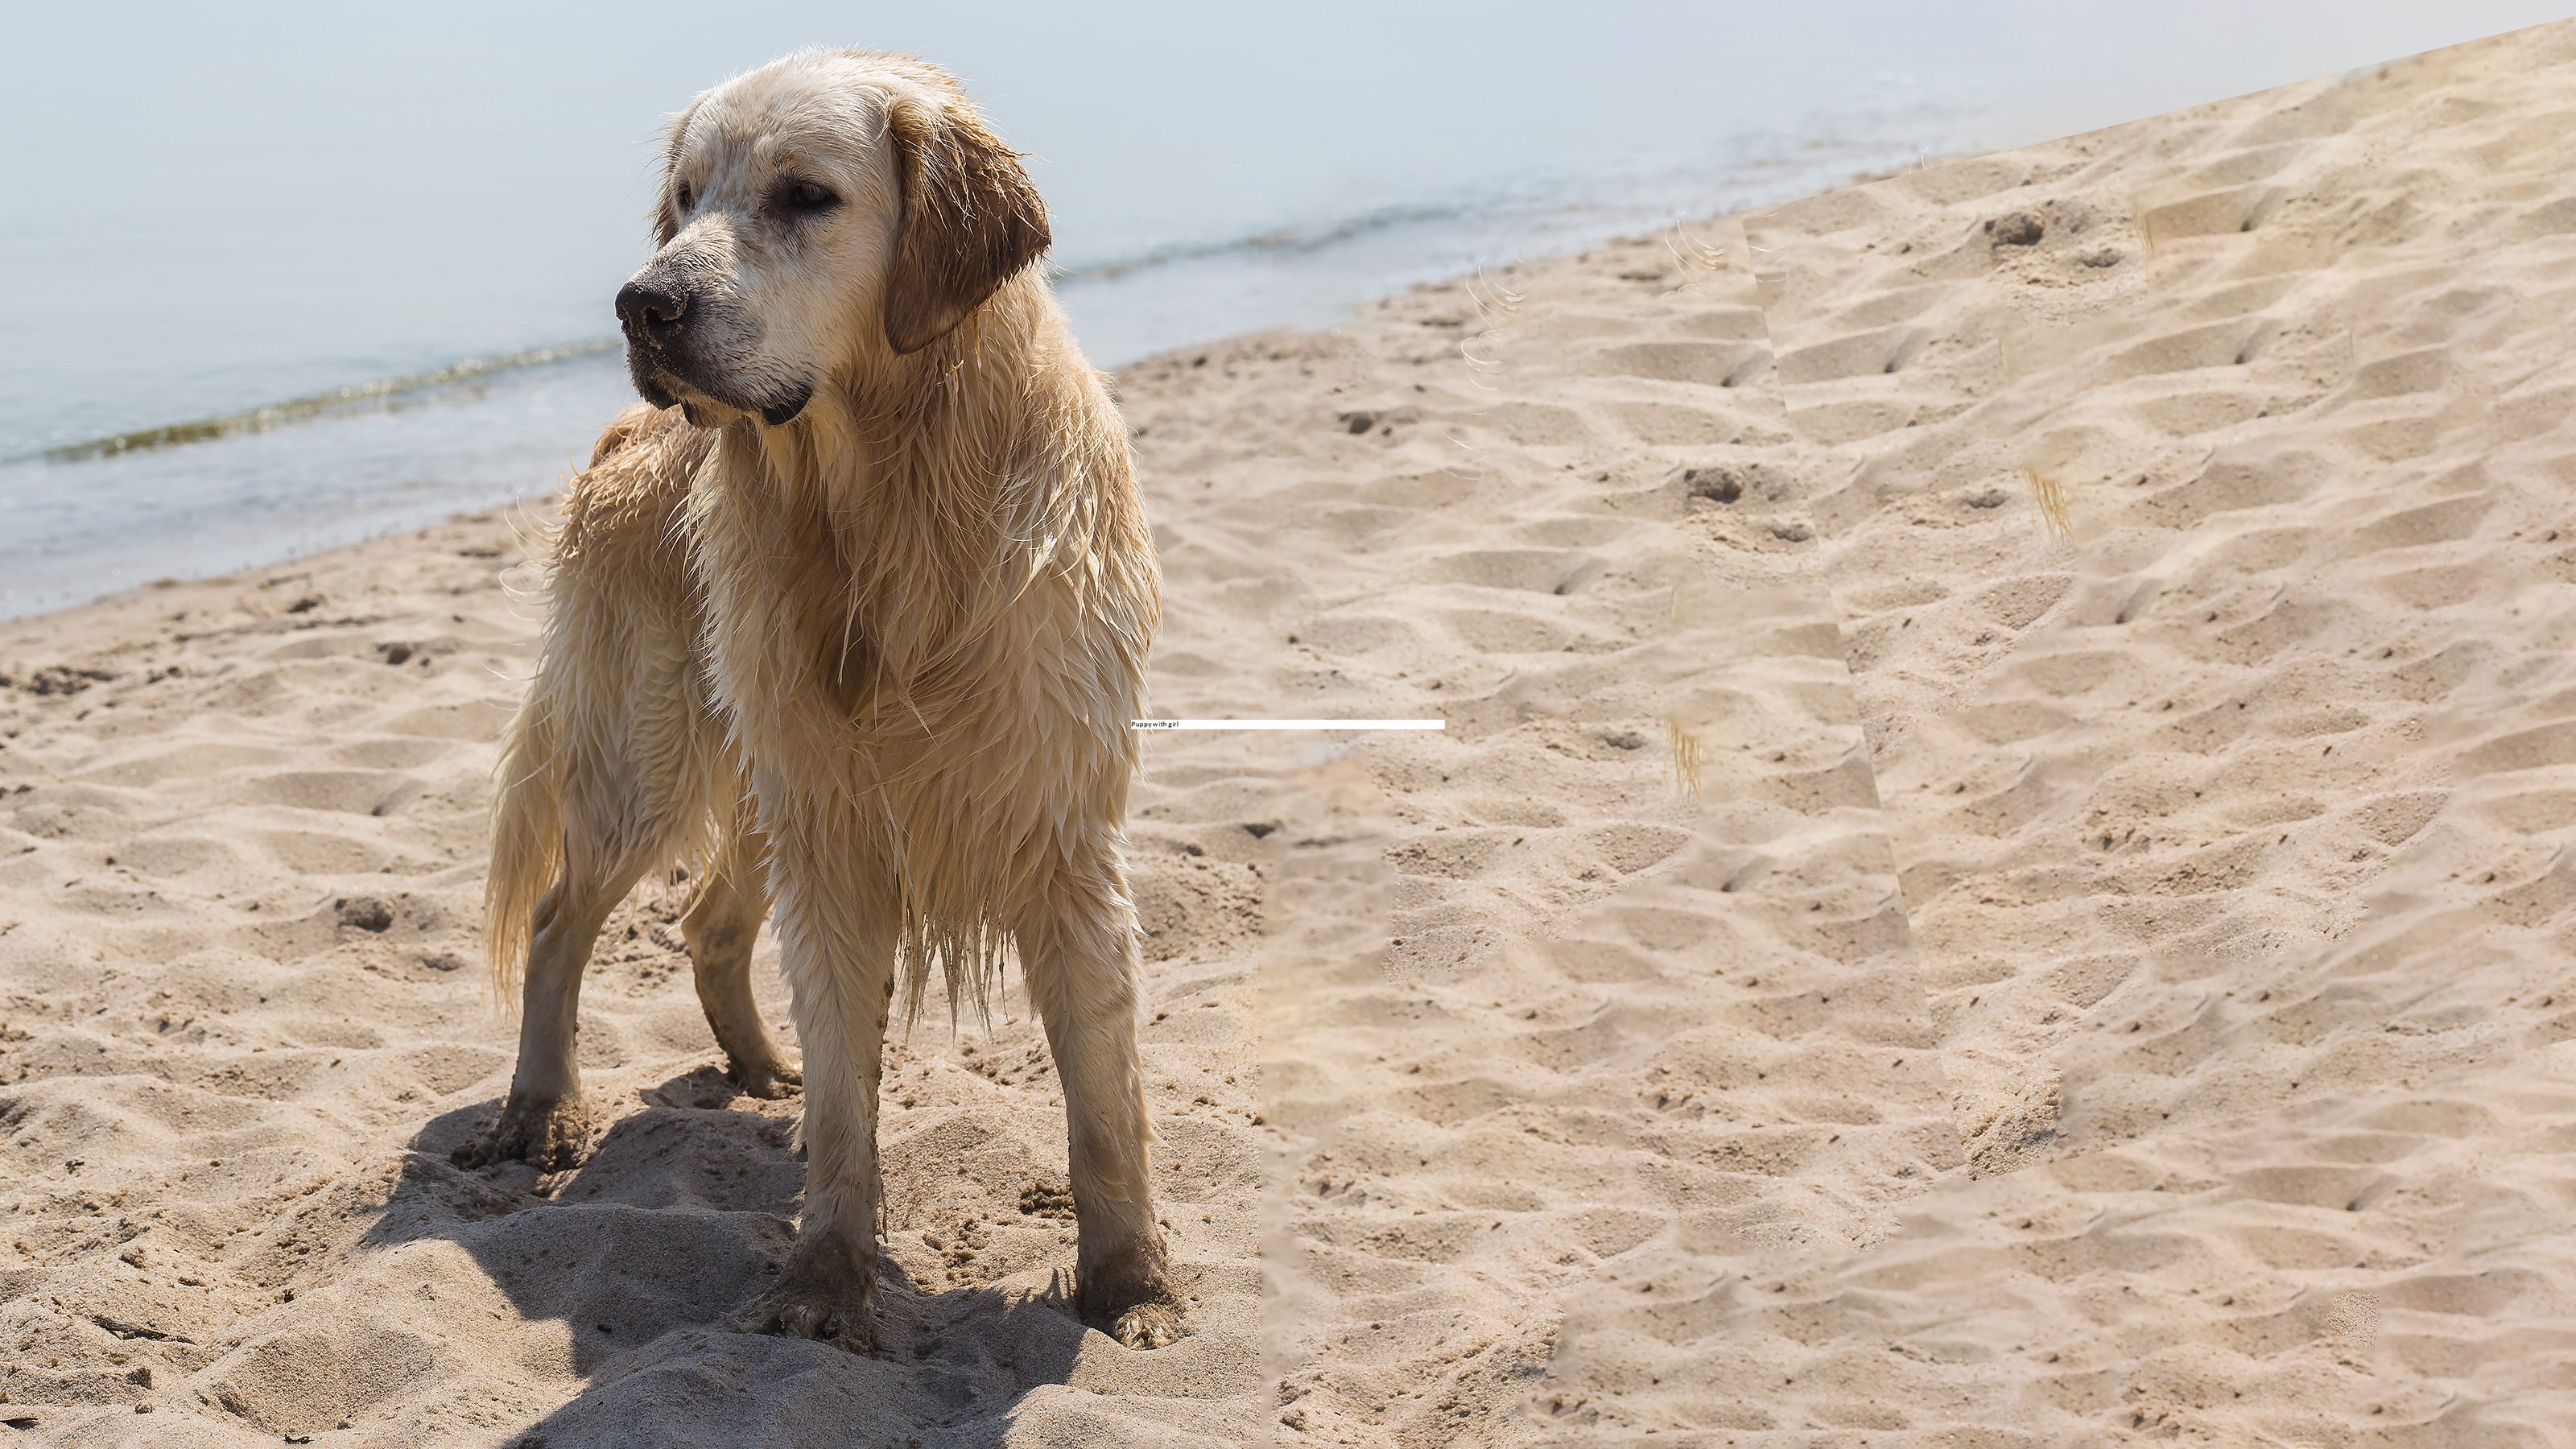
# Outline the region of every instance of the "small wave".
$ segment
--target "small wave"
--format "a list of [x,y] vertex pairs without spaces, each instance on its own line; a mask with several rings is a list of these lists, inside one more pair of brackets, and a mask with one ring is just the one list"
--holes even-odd
[[135,430],[85,442],[55,446],[11,460],[83,461],[252,433],[353,410],[398,406],[413,396],[506,373],[612,351],[623,345],[618,339],[604,338],[467,360],[439,369],[361,384],[226,415]]
[[1475,210],[1470,204],[1387,206],[1348,217],[1320,230],[1284,227],[1219,241],[1173,244],[1106,261],[1054,266],[1052,275],[1059,280],[1105,281],[1176,263],[1248,253],[1313,252],[1372,233],[1406,225],[1457,219]]
[[1522,233],[1535,245],[1583,245],[1627,225],[1742,210],[1889,174],[1901,158],[1907,170],[1979,150],[1962,144],[1961,130],[1984,109],[1898,76],[1873,77],[1865,98],[1807,116],[1797,125],[1719,137],[1684,157],[1642,155],[1614,158],[1596,169],[1507,171],[1443,189],[1432,197],[1380,205],[1316,223],[1283,225],[1218,239],[1174,242],[1124,254],[1050,263],[1057,282],[1112,282],[1179,264],[1233,258],[1310,256],[1409,229],[1424,229],[1451,244],[1423,243],[1424,260],[1455,266],[1457,243],[1480,249]]

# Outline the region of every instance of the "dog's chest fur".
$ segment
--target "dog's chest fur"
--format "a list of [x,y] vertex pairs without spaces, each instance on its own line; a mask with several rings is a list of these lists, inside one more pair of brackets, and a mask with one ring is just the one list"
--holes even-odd
[[764,759],[828,760],[845,796],[892,792],[919,807],[957,808],[960,793],[985,797],[1023,774],[1038,789],[1027,803],[1059,811],[1073,802],[1043,800],[1071,785],[1122,786],[1134,752],[1128,721],[1142,706],[1141,675],[1155,607],[1153,579],[1115,562],[1134,542],[1116,537],[1128,479],[1097,477],[1004,439],[944,477],[909,451],[888,448],[858,462],[780,455],[747,426],[723,437],[688,509],[694,567],[706,592],[710,677],[758,776]]

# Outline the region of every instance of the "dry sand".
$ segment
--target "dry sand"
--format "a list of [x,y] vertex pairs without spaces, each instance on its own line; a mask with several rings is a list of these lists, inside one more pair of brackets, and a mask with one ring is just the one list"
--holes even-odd
[[1120,376],[1170,587],[1153,688],[1163,715],[1441,716],[1442,735],[1156,734],[1132,802],[1161,1192],[1194,1334],[1132,1354],[1065,1315],[1062,1108],[1024,1009],[986,1036],[933,1014],[891,1057],[885,1142],[894,1263],[882,1359],[711,1327],[778,1259],[796,1212],[795,1106],[733,1097],[690,993],[669,884],[630,901],[604,937],[585,998],[584,1068],[608,1125],[580,1170],[457,1172],[446,1155],[496,1110],[512,1048],[472,959],[493,741],[533,651],[520,518],[491,518],[0,627],[1,1418],[28,1443],[1178,1445],[2555,1444],[2576,1424],[2576,853],[2576,38],[2562,24],[1389,299],[1330,336],[1256,336],[1149,361]]

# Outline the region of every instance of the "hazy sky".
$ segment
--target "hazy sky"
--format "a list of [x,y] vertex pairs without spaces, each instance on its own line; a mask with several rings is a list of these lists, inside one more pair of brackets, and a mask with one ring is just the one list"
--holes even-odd
[[963,75],[1008,140],[1037,154],[1058,204],[1121,234],[1228,226],[1265,212],[1302,216],[1321,201],[1526,164],[1559,164],[1792,118],[1890,71],[1942,84],[1999,112],[2013,145],[2396,57],[2569,14],[2544,0],[2173,0],[2087,7],[2027,0],[1851,0],[1786,7],[1694,3],[1162,5],[776,3],[726,6],[623,0],[615,4],[27,6],[10,20],[5,92],[14,143],[0,162],[15,197],[74,196],[77,210],[119,192],[140,216],[176,181],[179,196],[299,209],[310,204],[454,228],[491,172],[558,181],[568,207],[640,206],[643,140],[696,90],[802,44],[852,44],[918,51]]
[[1897,72],[1988,109],[1987,146],[2020,144],[2558,18],[2541,0],[2171,0],[2089,7],[2023,0],[1782,5],[1591,3],[1172,5],[677,4],[41,5],[16,0],[0,60],[0,222],[0,331],[0,389],[31,398],[149,354],[198,359],[192,366],[402,370],[438,359],[609,332],[603,299],[640,259],[651,137],[691,93],[789,49],[815,42],[916,50],[962,74],[1006,140],[1024,150],[1058,217],[1059,259],[1075,263],[1380,205],[1423,189],[1523,170],[1605,166],[1780,124],[1865,94],[1872,77]]

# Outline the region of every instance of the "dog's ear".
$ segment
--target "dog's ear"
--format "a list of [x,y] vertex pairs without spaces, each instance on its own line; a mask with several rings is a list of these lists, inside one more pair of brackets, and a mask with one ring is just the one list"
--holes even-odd
[[1002,145],[961,98],[935,101],[899,93],[888,100],[888,134],[900,188],[901,212],[894,256],[884,291],[883,324],[887,341],[898,356],[918,351],[954,329],[1011,277],[1033,261],[1051,242],[1046,210],[1015,154]]

